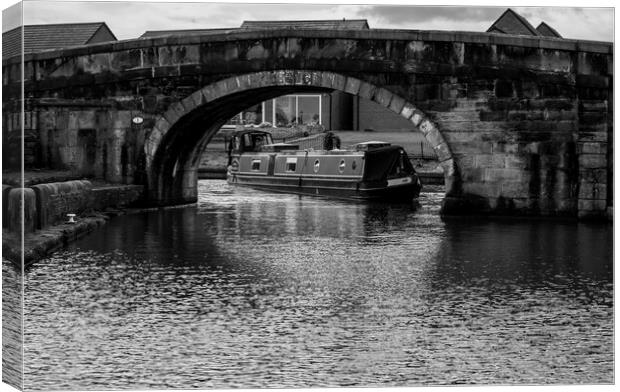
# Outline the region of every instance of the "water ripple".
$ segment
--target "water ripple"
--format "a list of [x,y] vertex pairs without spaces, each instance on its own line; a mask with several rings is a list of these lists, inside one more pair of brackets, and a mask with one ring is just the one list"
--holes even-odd
[[25,389],[272,388],[348,386],[397,386],[475,384],[524,384],[613,383],[613,336],[612,231],[610,227],[538,221],[443,221],[437,216],[441,193],[425,193],[419,207],[351,203],[230,188],[223,182],[201,182],[198,206],[117,217],[102,229],[32,267],[25,275]]

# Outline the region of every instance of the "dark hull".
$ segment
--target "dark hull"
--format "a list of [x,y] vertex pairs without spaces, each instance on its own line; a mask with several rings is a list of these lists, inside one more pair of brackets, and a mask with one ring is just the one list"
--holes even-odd
[[405,184],[400,184],[391,186],[374,184],[368,184],[358,181],[348,181],[330,178],[318,179],[302,178],[301,181],[298,177],[290,178],[284,178],[272,176],[256,176],[240,174],[228,175],[228,182],[232,184],[250,187],[268,191],[345,199],[392,202],[407,203],[418,197],[421,187],[416,176],[411,176],[411,181]]

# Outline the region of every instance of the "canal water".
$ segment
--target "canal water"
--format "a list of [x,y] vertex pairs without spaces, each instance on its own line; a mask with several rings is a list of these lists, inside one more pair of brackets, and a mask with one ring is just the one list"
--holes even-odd
[[613,334],[612,225],[541,220],[443,220],[438,216],[441,192],[424,192],[418,208],[349,202],[268,193],[228,186],[224,181],[200,181],[198,203],[194,206],[132,214],[112,219],[108,225],[31,267],[25,275],[25,389],[103,389],[372,386],[613,383]]

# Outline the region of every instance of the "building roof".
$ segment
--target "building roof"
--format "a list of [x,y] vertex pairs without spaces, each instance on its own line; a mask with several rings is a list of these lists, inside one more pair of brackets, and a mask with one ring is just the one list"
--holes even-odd
[[562,38],[562,36],[554,29],[550,26],[544,22],[543,23],[542,21],[536,29],[541,35],[547,37],[551,37]]
[[197,29],[175,30],[164,30],[150,31],[146,31],[138,38],[149,38],[165,36],[170,35],[188,35],[197,34],[220,33],[224,33],[239,30],[238,28],[215,28],[211,29]]
[[513,35],[521,35],[540,36],[541,34],[522,16],[510,9],[507,9],[491,26],[486,32],[495,32]]
[[263,21],[244,21],[241,26],[241,29],[280,29],[284,28],[307,29],[343,30],[366,30],[370,28],[366,19],[353,19],[349,20],[343,19],[341,20],[303,20]]
[[[116,41],[116,38],[104,21],[93,23],[77,23],[59,24],[29,25],[21,26],[3,33],[2,51],[3,57],[11,57],[21,53],[21,40],[23,31],[23,39],[24,53],[28,53],[52,49],[82,45],[95,42]],[[93,40],[99,32],[104,39]]]
[[201,29],[169,30],[147,31],[140,36],[140,38],[150,38],[171,35],[211,34],[224,33],[242,30],[261,29],[281,29],[285,28],[304,29],[346,30],[362,30],[369,29],[368,21],[364,19],[358,20],[349,20],[343,19],[341,20],[316,20],[286,21],[244,21],[240,28],[223,28]]

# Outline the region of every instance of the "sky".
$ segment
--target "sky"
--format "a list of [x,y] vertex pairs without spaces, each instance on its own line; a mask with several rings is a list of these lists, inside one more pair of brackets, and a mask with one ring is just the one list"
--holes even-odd
[[[223,28],[239,27],[244,20],[297,20],[320,19],[367,19],[371,28],[427,30],[485,31],[509,6],[467,6],[457,3],[451,6],[427,6],[360,4],[335,4],[320,0],[311,4],[218,3],[206,2],[82,1],[24,0],[24,24],[95,22],[105,21],[119,40],[135,38],[148,30]],[[590,1],[591,8],[565,6],[529,7],[509,7],[523,16],[535,27],[542,21],[553,27],[565,38],[604,41],[614,41],[614,11],[609,2]],[[19,4],[3,12],[3,32],[19,26]],[[570,5],[569,1],[553,3]],[[601,3],[604,7],[593,8]]]

